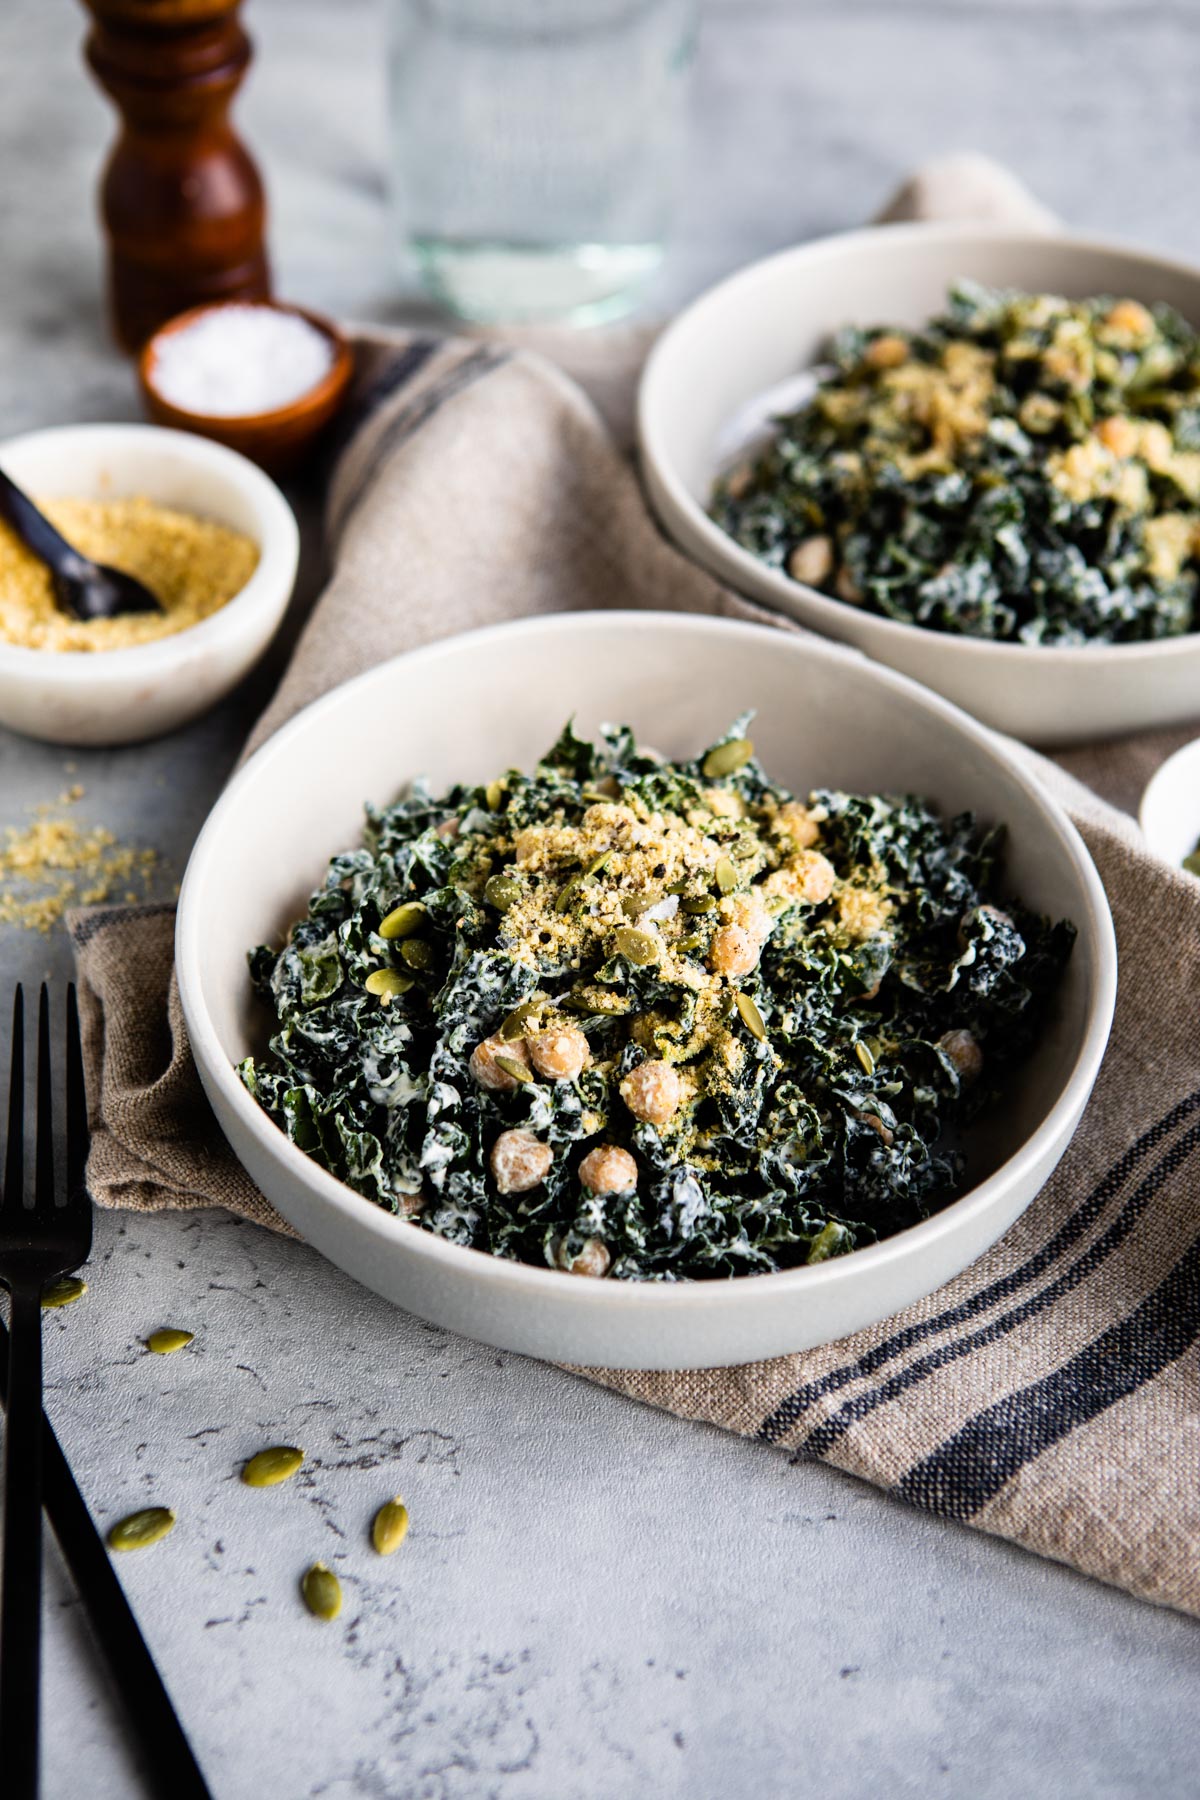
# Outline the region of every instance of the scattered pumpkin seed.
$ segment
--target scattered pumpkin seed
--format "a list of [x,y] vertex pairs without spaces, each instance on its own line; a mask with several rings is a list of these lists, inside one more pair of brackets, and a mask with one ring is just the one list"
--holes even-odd
[[304,1460],[303,1450],[293,1446],[273,1446],[256,1453],[244,1465],[240,1476],[244,1484],[256,1488],[276,1486],[289,1479],[298,1471]]
[[148,1349],[155,1354],[166,1355],[178,1351],[194,1340],[194,1334],[189,1331],[172,1328],[162,1328],[152,1333],[145,1341]]
[[391,1555],[400,1547],[407,1533],[409,1525],[409,1513],[403,1501],[398,1495],[380,1507],[373,1520],[371,1534],[373,1546],[381,1557]]
[[586,1014],[593,1013],[606,1016],[622,1016],[630,1009],[624,997],[617,994],[589,997],[579,990],[574,990],[571,994],[558,1003],[562,1006],[568,1007],[573,1011]]
[[301,1582],[301,1592],[309,1611],[316,1617],[325,1621],[333,1621],[340,1612],[342,1604],[342,1589],[337,1576],[322,1562],[316,1562],[305,1572]]
[[827,1222],[811,1243],[807,1260],[809,1264],[827,1260],[841,1248],[848,1234],[843,1226],[831,1220]]
[[409,901],[401,904],[386,915],[379,925],[379,935],[388,940],[407,938],[419,929],[427,916],[428,909],[421,901]]
[[609,851],[603,853],[594,859],[587,869],[587,876],[594,879],[605,870],[610,862],[613,853]]
[[716,861],[714,873],[717,885],[721,893],[729,893],[736,887],[738,878],[735,866],[729,856],[722,856]]
[[527,1066],[516,1058],[497,1053],[494,1059],[495,1066],[515,1080],[521,1083],[531,1084],[535,1083],[535,1077]]
[[147,1547],[164,1538],[173,1528],[176,1522],[176,1515],[173,1510],[159,1506],[136,1511],[116,1522],[108,1531],[107,1542],[113,1551],[127,1551]]
[[526,1001],[511,1012],[503,1021],[499,1029],[499,1035],[502,1041],[512,1042],[524,1036],[527,1023],[537,1013],[538,1005],[536,1001]]
[[676,949],[681,952],[689,952],[701,948],[705,941],[704,936],[697,934],[691,934],[677,940]]
[[488,904],[501,913],[505,913],[520,900],[522,893],[521,883],[514,877],[496,873],[488,879],[484,889],[484,897]]
[[709,779],[717,779],[733,773],[747,764],[754,754],[753,742],[747,738],[737,738],[718,745],[708,752],[701,765],[703,775]]
[[488,809],[493,812],[500,811],[507,785],[502,780],[494,780],[487,784],[485,795]]
[[414,937],[404,940],[399,947],[401,957],[408,966],[421,970],[428,970],[434,964],[434,953],[432,945],[426,939]]
[[772,895],[765,902],[767,913],[773,917],[777,917],[787,910],[792,903],[785,895]]
[[760,1041],[765,1041],[767,1037],[767,1030],[760,1011],[755,1002],[749,995],[739,992],[735,995],[735,1003],[741,1019],[753,1036]]
[[658,946],[656,938],[647,932],[628,927],[621,927],[613,934],[616,951],[636,966],[646,966],[655,962],[658,955]]
[[855,1052],[858,1060],[865,1073],[869,1076],[874,1074],[876,1065],[874,1056],[868,1044],[861,1040],[855,1043]]
[[717,903],[714,897],[710,894],[703,894],[689,898],[682,899],[680,903],[680,910],[690,916],[705,914],[713,910]]
[[665,892],[669,895],[681,895],[685,894],[689,886],[689,882],[687,878],[681,878],[668,886]]
[[580,896],[584,878],[578,876],[567,882],[560,892],[556,900],[555,907],[556,913],[560,914],[566,913]]
[[41,1294],[41,1305],[43,1309],[55,1309],[68,1305],[82,1297],[87,1292],[87,1282],[77,1276],[59,1277],[46,1285]]
[[384,1005],[389,1004],[391,1000],[409,991],[414,984],[413,978],[388,968],[382,968],[373,971],[368,975],[364,983],[365,990],[379,998]]

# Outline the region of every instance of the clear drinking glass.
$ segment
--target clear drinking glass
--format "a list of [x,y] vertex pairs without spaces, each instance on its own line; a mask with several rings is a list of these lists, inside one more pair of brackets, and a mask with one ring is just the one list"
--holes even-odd
[[663,255],[685,127],[686,92],[694,29],[694,0],[391,0],[390,86],[394,197],[401,232],[433,294],[466,316],[482,320],[612,316],[626,308]]

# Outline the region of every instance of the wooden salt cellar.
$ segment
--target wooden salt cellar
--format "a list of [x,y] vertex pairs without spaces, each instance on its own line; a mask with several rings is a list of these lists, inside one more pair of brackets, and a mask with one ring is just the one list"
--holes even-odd
[[109,291],[113,330],[123,347],[135,352],[161,323],[189,307],[211,301],[269,298],[270,280],[264,245],[265,202],[258,169],[228,121],[228,108],[251,60],[251,45],[237,18],[241,0],[84,0],[95,20],[86,45],[87,62],[121,113],[121,129],[101,181],[101,210],[110,240]]

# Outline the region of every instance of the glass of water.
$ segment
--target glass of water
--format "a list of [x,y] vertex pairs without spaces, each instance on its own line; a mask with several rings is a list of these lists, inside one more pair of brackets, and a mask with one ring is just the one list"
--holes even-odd
[[611,317],[626,309],[662,258],[685,131],[688,72],[694,36],[694,0],[391,0],[390,89],[393,189],[401,234],[432,293],[460,314],[482,321]]

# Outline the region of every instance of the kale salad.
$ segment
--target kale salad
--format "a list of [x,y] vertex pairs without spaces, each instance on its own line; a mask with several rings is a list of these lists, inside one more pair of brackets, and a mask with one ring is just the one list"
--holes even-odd
[[889,618],[951,633],[1030,644],[1131,643],[1193,631],[1200,571],[1200,338],[1171,307],[1113,298],[1069,299],[989,289],[964,281],[951,290],[945,312],[918,330],[847,328],[830,345],[830,366],[809,403],[780,421],[766,453],[733,469],[716,487],[711,515],[742,547],[801,582]]
[[921,799],[815,791],[803,803],[772,782],[755,757],[745,717],[695,761],[667,762],[615,727],[595,746],[567,729],[534,770],[437,795],[419,783],[387,810],[368,809],[364,845],[339,855],[284,946],[253,951],[251,976],[278,1023],[267,1054],[239,1065],[244,1084],[293,1142],[367,1199],[461,1245],[580,1275],[662,1281],[742,1275],[822,1261],[911,1226],[955,1197],[963,1169],[946,1136],[995,1096],[1031,1047],[1072,948],[1074,927],[1036,916],[1003,886],[1002,835],[965,815],[946,820]]

